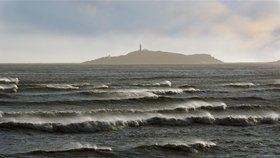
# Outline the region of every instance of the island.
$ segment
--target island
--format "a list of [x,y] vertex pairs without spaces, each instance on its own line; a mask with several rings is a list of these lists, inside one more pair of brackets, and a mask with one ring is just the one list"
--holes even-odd
[[220,60],[219,60],[208,54],[200,54],[186,55],[178,53],[167,52],[161,51],[155,51],[144,49],[142,50],[140,44],[140,49],[136,51],[131,52],[125,55],[117,56],[110,56],[104,57],[89,61],[84,62],[83,64],[107,65],[162,65],[160,64],[164,65],[171,64],[169,65],[178,64],[220,64],[224,63]]

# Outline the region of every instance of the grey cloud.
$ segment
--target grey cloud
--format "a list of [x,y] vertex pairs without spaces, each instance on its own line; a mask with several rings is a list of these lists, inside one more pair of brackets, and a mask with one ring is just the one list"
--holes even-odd
[[278,16],[277,13],[279,14],[280,12],[279,8],[280,6],[280,1],[276,0],[263,0],[265,1],[260,0],[254,1],[256,0],[249,0],[245,1],[239,0],[220,0],[221,3],[228,7],[231,12],[235,14],[247,17],[249,17],[253,19],[264,18],[268,16]]
[[[142,41],[147,48],[190,53],[205,53],[210,52],[215,56],[226,61],[251,60],[260,60],[255,57],[260,55],[264,58],[271,58],[270,54],[265,54],[262,48],[272,42],[279,35],[280,21],[276,14],[280,7],[269,1],[267,4],[265,2],[237,1],[238,2],[214,0],[210,1],[101,1],[0,1],[0,52],[6,52],[14,54],[21,53],[28,55],[33,53],[37,56],[36,61],[44,52],[49,51],[54,52],[58,56],[51,61],[66,61],[65,54],[73,57],[71,61],[81,61],[92,56],[101,56],[108,55],[108,52],[117,55],[131,50]],[[276,47],[270,46],[271,49],[266,49],[265,51],[275,52]],[[229,56],[228,53],[237,53],[234,57]]]

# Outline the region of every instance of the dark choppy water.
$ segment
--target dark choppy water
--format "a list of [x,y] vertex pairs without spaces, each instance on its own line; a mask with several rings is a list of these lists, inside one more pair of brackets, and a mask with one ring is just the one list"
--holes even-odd
[[266,157],[280,157],[279,115],[280,109],[280,66],[274,65],[256,65],[252,64],[238,65],[228,65],[180,66],[100,66],[78,65],[0,65],[0,157],[131,157]]

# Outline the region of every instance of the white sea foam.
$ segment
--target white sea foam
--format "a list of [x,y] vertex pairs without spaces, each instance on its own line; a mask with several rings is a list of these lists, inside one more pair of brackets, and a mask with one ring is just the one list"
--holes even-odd
[[222,110],[226,109],[227,105],[223,102],[217,101],[213,101],[209,102],[198,100],[192,100],[194,101],[189,101],[182,104],[178,104],[177,107],[183,107],[189,109],[207,108],[220,109],[224,109]]
[[186,152],[193,153],[198,153],[198,152],[206,150],[216,146],[216,144],[212,142],[203,141],[199,140],[192,142],[177,142],[171,141],[163,143],[162,141],[161,143],[147,144],[138,146],[135,148],[146,149],[150,149],[167,150],[174,150]]
[[139,90],[133,89],[129,90],[131,89],[127,90],[124,91],[122,90],[117,90],[115,94],[117,99],[130,99],[145,98],[158,98],[159,96],[151,92],[146,91],[141,89]]
[[98,98],[100,98],[104,100],[108,99],[109,100],[115,100],[132,99],[149,98],[156,98],[160,97],[158,95],[148,91],[144,89],[124,89],[122,90],[95,90],[86,92],[82,92],[82,94],[89,94]]
[[80,83],[70,84],[77,87],[79,87],[90,86],[92,84],[85,82],[84,83]]
[[171,87],[172,85],[172,83],[170,81],[166,80],[167,81],[163,81],[158,83],[154,83],[153,85],[158,86],[166,86]]
[[93,88],[100,89],[105,89],[109,88],[109,86],[104,84],[100,84],[102,85],[98,85]]
[[[102,109],[104,110],[87,111],[83,112],[79,111],[67,111],[45,112],[12,112],[14,113],[1,112],[0,127],[17,128],[25,128],[50,132],[93,132],[115,130],[127,127],[136,127],[148,125],[179,126],[185,126],[193,124],[213,124],[229,126],[248,126],[260,124],[271,124],[279,122],[279,113],[266,111],[254,112],[244,114],[240,113],[224,113],[222,111],[213,115],[208,111],[201,110],[188,112],[189,111],[179,112],[175,109],[171,112],[160,112],[164,110],[126,110],[114,110]],[[197,108],[202,106],[197,106],[198,102],[190,104],[186,104],[185,108]],[[215,104],[205,103],[204,107],[215,107]],[[221,106],[224,104],[220,103],[216,105]]]
[[[210,113],[206,114],[195,115],[191,115],[183,116],[184,115],[171,116],[159,115],[155,116],[147,115],[146,117],[140,116],[132,116],[128,117],[126,116],[109,118],[110,117],[102,118],[103,121],[99,120],[95,120],[87,118],[82,118],[78,119],[72,118],[76,120],[71,123],[67,122],[61,123],[56,122],[44,123],[40,123],[36,120],[17,120],[5,122],[1,121],[0,126],[1,127],[31,129],[50,132],[64,132],[68,133],[75,132],[95,132],[113,130],[121,129],[127,127],[136,127],[148,125],[178,126],[185,126],[190,125],[194,123],[203,124],[213,124],[229,126],[247,126],[261,124],[268,124],[275,123],[279,122],[279,116],[235,116],[213,117]],[[104,119],[108,118],[108,121]]]
[[69,84],[49,84],[45,85],[47,87],[45,88],[58,89],[65,89],[63,90],[70,89],[79,89],[79,87]]
[[144,84],[133,84],[136,86],[151,87],[171,87],[172,85],[171,81],[166,80],[164,81],[159,82]]
[[19,87],[15,84],[0,84],[0,93],[1,91],[4,92],[17,92],[18,88]]
[[159,88],[155,88],[135,89],[126,89],[114,90],[116,89],[100,90],[99,89],[88,91],[84,91],[80,92],[81,94],[94,96],[98,99],[99,98],[105,100],[117,100],[132,99],[151,98],[155,98],[153,99],[159,98],[159,95],[171,95],[180,94],[184,92],[182,89],[178,88],[169,88],[157,87]]
[[[188,114],[188,110],[192,110],[204,108],[205,109],[219,109],[224,110],[227,105],[222,102],[215,102],[193,101],[188,101],[188,102],[171,105],[154,108],[140,109],[98,109],[86,111],[76,111],[72,110],[62,111],[40,111],[18,112],[0,112],[1,115],[11,121],[14,119],[22,120],[29,119],[27,120],[33,119],[42,120],[47,119],[54,120],[56,119],[61,120],[65,119],[76,120],[80,120],[80,118],[89,118],[89,122],[91,120],[105,121],[104,120],[108,121],[116,119],[126,118],[137,119],[145,119],[149,117],[154,117],[163,116],[160,114],[174,114],[174,115],[183,113]],[[209,113],[206,114],[209,115]],[[88,120],[83,120],[86,121]]]
[[112,150],[112,148],[108,147],[101,147],[96,145],[92,145],[88,143],[82,143],[76,142],[78,143],[71,143],[65,147],[61,147],[61,149],[56,149],[40,150],[35,150],[25,153],[28,154],[48,154],[53,153],[51,154],[58,153],[69,153],[73,152],[77,153],[82,152],[111,152]]
[[18,84],[19,83],[19,79],[17,78],[11,78],[5,77],[1,77],[0,79],[0,83],[11,83]]
[[110,147],[96,146],[98,145],[88,143],[74,142],[73,142],[66,148],[73,149],[80,149],[82,148],[93,149],[101,151],[112,151],[112,148]]
[[201,90],[199,89],[198,89],[190,87],[191,88],[184,88],[183,91],[186,92],[197,92]]
[[232,83],[222,84],[225,86],[240,87],[250,87],[255,86],[255,84],[251,82],[234,82],[236,83]]
[[265,123],[269,123],[269,124],[278,122],[279,120],[279,114],[274,112],[270,112],[262,114],[244,115],[237,115],[237,114],[222,116],[217,116],[215,119],[216,124],[228,125],[232,125],[243,126],[260,124]]
[[178,94],[183,93],[183,89],[177,88],[156,88],[152,89],[147,89],[144,91],[154,92],[152,93],[164,95],[165,94]]

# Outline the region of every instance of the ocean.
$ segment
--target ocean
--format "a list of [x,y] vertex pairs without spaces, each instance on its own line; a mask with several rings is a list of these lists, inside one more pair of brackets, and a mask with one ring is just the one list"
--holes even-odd
[[78,157],[126,157],[130,158],[147,157],[236,157],[280,157],[280,126],[279,122],[280,106],[280,65],[264,64],[237,64],[201,65],[105,66],[73,64],[0,64],[0,157],[29,157],[36,158],[63,157],[67,158]]

